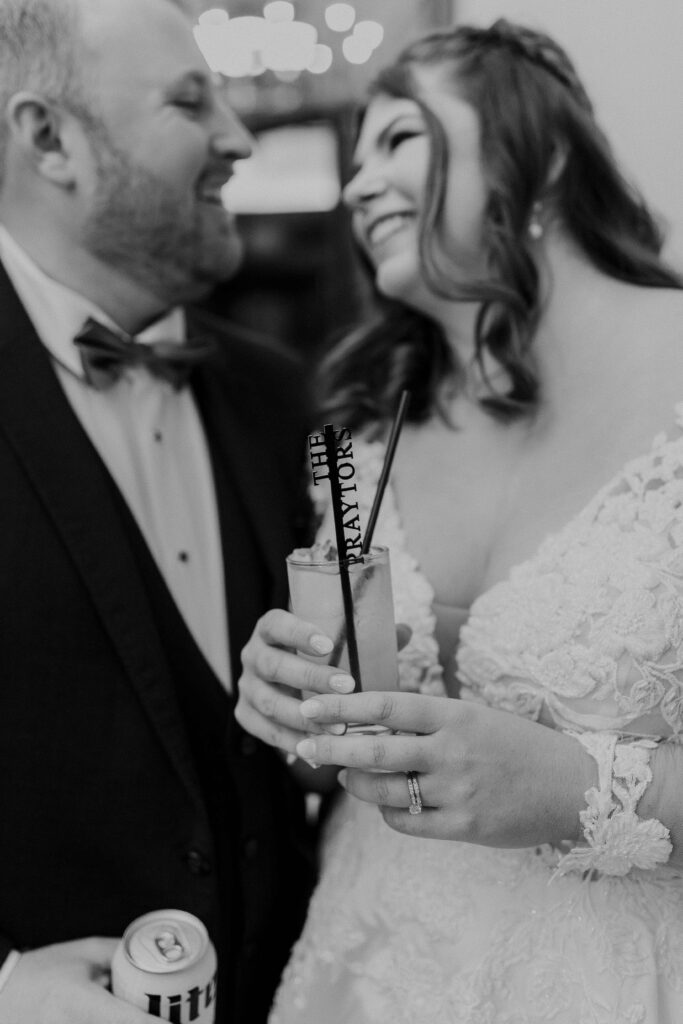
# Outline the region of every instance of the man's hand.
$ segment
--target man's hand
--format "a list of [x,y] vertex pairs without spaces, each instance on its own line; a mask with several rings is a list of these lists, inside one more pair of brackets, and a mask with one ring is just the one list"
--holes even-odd
[[158,1024],[157,1019],[113,996],[108,990],[111,960],[119,940],[103,938],[90,938],[44,947],[24,953],[10,975],[0,995],[0,1021],[4,1024]]

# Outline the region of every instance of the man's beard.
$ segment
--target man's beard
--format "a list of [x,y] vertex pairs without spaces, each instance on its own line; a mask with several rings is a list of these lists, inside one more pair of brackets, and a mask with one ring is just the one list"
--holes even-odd
[[85,223],[83,241],[89,252],[162,300],[174,304],[199,298],[207,293],[219,282],[230,278],[238,268],[242,254],[242,247],[232,222],[217,209],[204,212],[197,196],[176,190],[164,180],[137,164],[112,144],[103,125],[91,125],[91,140],[98,176],[92,209]]

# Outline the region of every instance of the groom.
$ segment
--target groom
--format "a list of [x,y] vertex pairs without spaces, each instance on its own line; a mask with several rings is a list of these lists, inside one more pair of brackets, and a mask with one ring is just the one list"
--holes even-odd
[[115,940],[135,916],[163,908],[181,908],[203,919],[218,950],[217,1023],[263,1022],[283,963],[300,926],[310,873],[302,805],[277,757],[239,730],[231,715],[240,651],[260,613],[285,601],[284,558],[304,517],[298,484],[306,425],[299,370],[287,357],[183,307],[232,274],[240,253],[233,222],[220,203],[220,189],[249,149],[249,136],[216,90],[179,0],[1,0],[0,21],[0,598],[0,1018],[3,1024],[140,1024],[153,1018],[112,996],[106,986]]

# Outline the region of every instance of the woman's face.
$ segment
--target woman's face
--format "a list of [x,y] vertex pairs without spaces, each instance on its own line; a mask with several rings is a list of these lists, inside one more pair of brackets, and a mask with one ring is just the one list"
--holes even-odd
[[[418,222],[424,206],[431,140],[423,114],[415,101],[380,94],[371,101],[364,119],[355,152],[356,173],[345,189],[344,198],[351,210],[354,234],[375,269],[377,287],[381,293],[429,314],[434,314],[435,304],[444,305],[427,287],[419,266]],[[444,126],[449,155],[445,202],[441,226],[441,240],[458,280],[464,282],[480,276],[486,271],[481,241],[483,217],[487,194],[481,160],[479,119],[474,109],[439,83],[438,72],[422,68],[416,76],[426,103]]]

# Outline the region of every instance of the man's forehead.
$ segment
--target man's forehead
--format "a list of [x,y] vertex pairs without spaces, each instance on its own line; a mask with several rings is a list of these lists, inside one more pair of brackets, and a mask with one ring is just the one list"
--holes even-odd
[[206,73],[207,69],[192,32],[192,22],[184,11],[170,0],[73,0],[78,7],[85,51],[97,62],[102,71],[108,66],[126,75],[131,74],[137,79],[152,76],[157,72],[166,76],[179,75],[191,72]]
[[139,13],[143,19],[149,17],[151,12],[158,11],[174,13],[189,20],[191,5],[183,0],[51,0],[55,4],[63,3],[77,8],[86,16],[90,14],[96,19],[102,19],[108,16],[119,16],[122,21],[129,22],[134,13]]

